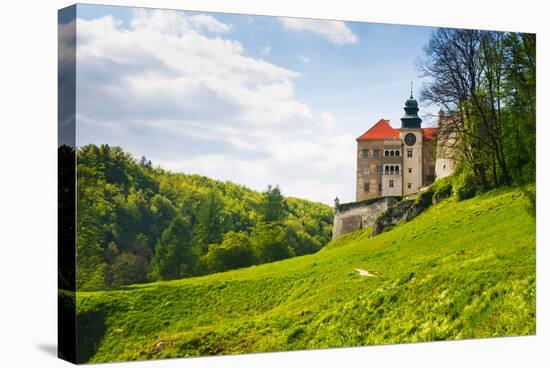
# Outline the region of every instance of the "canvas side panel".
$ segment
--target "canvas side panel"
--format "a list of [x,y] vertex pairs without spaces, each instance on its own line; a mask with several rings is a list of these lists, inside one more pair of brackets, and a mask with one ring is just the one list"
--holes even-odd
[[76,67],[76,5],[59,10],[58,15],[58,357],[76,364],[76,312],[75,293],[76,289],[75,230],[76,217],[75,200],[76,191],[75,184],[76,157],[75,153],[76,145],[75,109]]

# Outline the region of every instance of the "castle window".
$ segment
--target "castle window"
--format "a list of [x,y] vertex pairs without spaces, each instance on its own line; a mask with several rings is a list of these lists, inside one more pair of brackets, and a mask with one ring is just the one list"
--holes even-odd
[[400,151],[398,150],[395,151],[395,156],[400,156]]
[[411,173],[412,173],[412,168],[408,168],[408,172]]
[[413,151],[412,149],[408,149],[407,152],[407,156],[408,158],[412,158],[413,156]]
[[398,174],[400,170],[400,167],[398,166],[396,166],[395,169],[396,174]]
[[370,167],[367,166],[365,169],[364,174],[366,176],[370,175]]
[[384,169],[384,171],[387,175],[390,171],[390,167],[386,165]]
[[412,183],[407,183],[408,190],[409,189],[413,188],[412,187]]
[[368,159],[369,151],[368,149],[363,149],[362,151],[362,155],[363,159]]
[[390,166],[390,172],[392,175],[395,171],[395,168],[392,164],[392,166]]
[[395,151],[393,150],[391,151],[390,152],[390,156],[395,156]]
[[373,152],[373,157],[375,158],[379,158],[380,156],[380,150],[378,149],[374,149]]
[[390,151],[386,150],[385,149],[384,156],[388,157],[386,156],[390,156]]
[[370,183],[364,183],[364,192],[367,193],[370,191]]
[[382,185],[380,182],[378,185],[378,191],[381,192],[382,192]]
[[377,174],[380,175],[383,173],[383,169],[382,165],[377,165]]
[[390,180],[389,183],[389,187],[392,188],[394,187],[394,180]]

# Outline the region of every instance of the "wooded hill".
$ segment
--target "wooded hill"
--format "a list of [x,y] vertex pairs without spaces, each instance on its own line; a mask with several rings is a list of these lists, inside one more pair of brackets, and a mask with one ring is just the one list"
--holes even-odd
[[[324,204],[282,196],[278,187],[269,186],[265,192],[261,193],[233,183],[214,180],[203,176],[173,173],[154,166],[146,159],[137,160],[119,147],[88,145],[77,149],[77,290],[94,290],[149,281],[174,279],[205,274],[259,264],[316,252],[331,239],[332,209]],[[69,162],[72,158],[70,150],[60,148],[60,154],[64,154]]]

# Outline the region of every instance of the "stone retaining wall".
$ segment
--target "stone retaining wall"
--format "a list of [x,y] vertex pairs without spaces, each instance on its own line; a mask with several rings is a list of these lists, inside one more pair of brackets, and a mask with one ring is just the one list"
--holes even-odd
[[378,216],[387,211],[392,206],[396,204],[399,200],[393,197],[385,197],[374,201],[370,201],[364,204],[357,203],[352,206],[348,206],[347,204],[337,205],[335,208],[335,212],[333,225],[332,240],[344,234],[368,227],[371,227],[374,223]]

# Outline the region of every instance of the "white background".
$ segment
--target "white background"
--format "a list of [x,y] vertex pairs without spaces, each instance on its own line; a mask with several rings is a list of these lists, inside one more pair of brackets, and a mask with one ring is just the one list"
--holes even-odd
[[[0,10],[0,316],[0,367],[62,367],[70,365],[56,358],[56,221],[57,75],[57,9],[73,4],[68,1],[47,0],[43,1],[5,1]],[[549,135],[548,120],[548,101],[549,71],[548,54],[550,31],[545,1],[481,1],[477,0],[433,1],[361,1],[341,0],[328,2],[312,1],[261,0],[189,1],[184,0],[128,1],[89,2],[99,3],[291,16],[426,25],[536,32],[538,59],[537,111],[538,131],[537,151],[538,155],[537,297],[537,337],[507,338],[341,349],[190,359],[117,364],[121,367],[275,367],[336,366],[479,367],[513,367],[550,366],[549,274],[548,229],[550,222],[549,211],[544,207],[549,203],[548,176],[548,155],[541,141]]]

